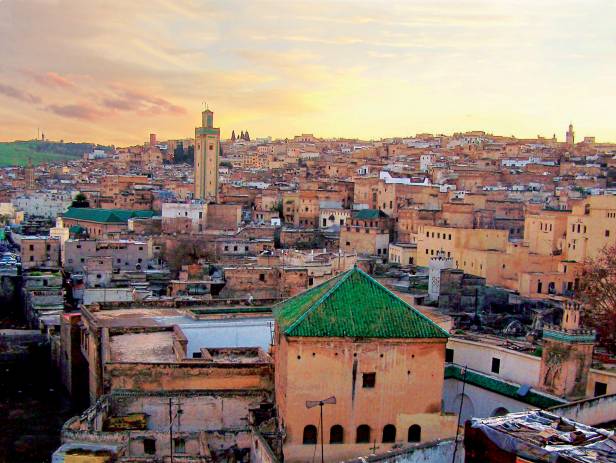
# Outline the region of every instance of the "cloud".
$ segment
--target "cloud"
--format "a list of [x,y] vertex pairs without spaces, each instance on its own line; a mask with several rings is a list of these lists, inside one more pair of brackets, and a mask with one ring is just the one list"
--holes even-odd
[[41,98],[28,92],[19,89],[12,86],[0,83],[0,94],[19,100],[23,102],[37,104],[41,102]]
[[39,83],[46,86],[55,86],[63,88],[71,88],[75,86],[75,84],[67,78],[58,74],[54,72],[48,72],[43,74],[33,74],[34,79]]
[[148,94],[137,90],[124,88],[117,86],[111,86],[114,92],[114,96],[103,98],[102,105],[109,109],[123,111],[136,111],[143,114],[161,114],[165,113],[178,115],[182,114],[186,114],[185,108],[179,106],[161,97]]
[[98,119],[104,115],[104,112],[98,108],[88,103],[76,103],[74,104],[64,104],[66,105],[54,104],[48,105],[47,109],[53,113],[60,116],[70,118],[91,121]]

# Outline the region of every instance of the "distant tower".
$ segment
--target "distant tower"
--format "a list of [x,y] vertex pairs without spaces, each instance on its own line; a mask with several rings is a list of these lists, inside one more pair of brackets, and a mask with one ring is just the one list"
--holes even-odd
[[567,145],[572,146],[574,145],[574,135],[573,126],[571,122],[569,125],[568,131],[566,133],[566,141]]
[[428,265],[429,271],[428,291],[430,300],[435,301],[439,299],[440,289],[441,271],[445,269],[450,269],[454,267],[452,258],[446,256],[444,251],[437,251],[436,256],[431,258]]
[[213,126],[213,112],[206,108],[202,113],[202,126],[195,129],[195,145],[194,168],[195,173],[194,196],[197,199],[202,199],[215,202],[218,200],[218,180],[220,141],[220,129]]
[[540,372],[540,385],[543,390],[552,394],[570,399],[577,399],[585,397],[588,380],[588,376],[591,365],[595,338],[594,330],[580,328],[580,321],[581,309],[580,304],[565,300],[563,308],[563,317],[560,326],[545,326],[543,330],[543,337],[544,341]]
[[28,190],[35,190],[35,181],[34,168],[32,164],[32,160],[30,159],[29,158],[27,167],[25,167],[24,171],[25,189]]
[[149,142],[149,146],[152,147],[156,146],[157,142],[157,138],[155,133],[151,133],[149,137],[150,141]]
[[236,138],[236,136],[234,130],[232,130],[231,141],[234,142],[235,142]]

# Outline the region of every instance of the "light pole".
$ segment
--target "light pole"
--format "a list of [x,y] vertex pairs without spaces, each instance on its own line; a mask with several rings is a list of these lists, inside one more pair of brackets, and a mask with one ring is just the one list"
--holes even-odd
[[321,463],[324,463],[324,449],[323,436],[324,432],[323,423],[323,406],[326,404],[336,404],[336,399],[334,395],[326,399],[318,401],[306,401],[306,408],[310,409],[318,405],[320,408],[320,433],[321,455]]

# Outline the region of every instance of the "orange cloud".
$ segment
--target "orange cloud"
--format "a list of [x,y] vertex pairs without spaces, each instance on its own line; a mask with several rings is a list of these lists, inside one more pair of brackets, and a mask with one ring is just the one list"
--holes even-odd
[[67,78],[58,74],[54,72],[48,72],[43,74],[34,74],[35,80],[39,83],[46,86],[55,86],[63,88],[71,88],[75,86],[75,84]]

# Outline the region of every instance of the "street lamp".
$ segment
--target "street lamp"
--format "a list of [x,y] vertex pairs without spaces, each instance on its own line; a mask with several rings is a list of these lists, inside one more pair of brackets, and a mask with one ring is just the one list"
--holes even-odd
[[324,463],[324,454],[323,447],[324,449],[323,438],[324,431],[323,424],[323,406],[326,404],[336,404],[336,399],[334,395],[326,399],[318,401],[306,401],[306,408],[309,409],[319,406],[320,408],[320,430],[321,430],[320,434],[321,454],[321,463]]

